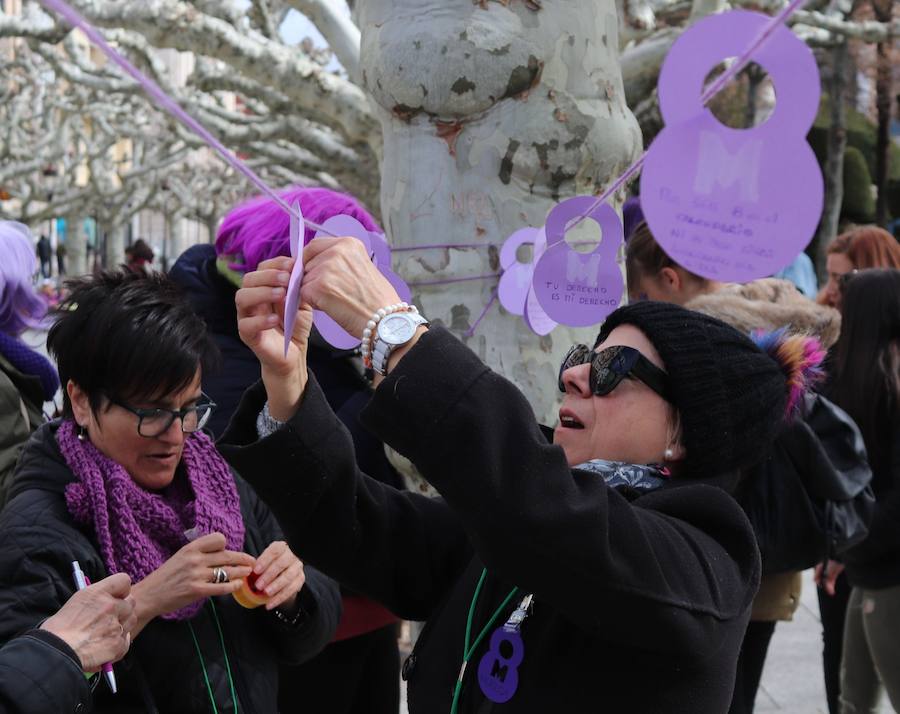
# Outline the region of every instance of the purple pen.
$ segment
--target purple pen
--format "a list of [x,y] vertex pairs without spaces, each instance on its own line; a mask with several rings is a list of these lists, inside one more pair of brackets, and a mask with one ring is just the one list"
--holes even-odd
[[[77,590],[80,591],[84,589],[91,583],[82,570],[78,561],[72,561],[72,566],[73,576]],[[104,677],[113,695],[117,693],[117,685],[112,663],[104,663],[101,668]]]

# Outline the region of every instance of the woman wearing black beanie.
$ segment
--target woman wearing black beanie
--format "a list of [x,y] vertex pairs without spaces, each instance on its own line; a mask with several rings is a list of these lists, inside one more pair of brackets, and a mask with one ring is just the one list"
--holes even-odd
[[[723,322],[671,305],[644,303],[618,309],[604,324],[593,348],[575,345],[560,368],[559,383],[565,394],[556,431],[549,439],[516,386],[492,372],[446,330],[428,324],[400,300],[353,239],[319,239],[306,248],[301,310],[286,357],[280,323],[289,259],[274,259],[247,275],[237,297],[240,333],[262,362],[262,383],[249,390],[222,441],[221,450],[272,507],[299,556],[406,618],[429,621],[404,667],[410,713],[597,712],[648,714],[720,714],[730,705],[737,656],[759,579],[759,558],[753,530],[730,493],[739,473],[770,441],[821,355],[812,342],[798,337],[770,340],[768,354]],[[304,362],[312,307],[325,311],[351,334],[360,334],[376,375],[376,393],[361,418],[371,430],[418,466],[444,498],[434,500],[396,491],[358,472],[348,434],[331,412]]]

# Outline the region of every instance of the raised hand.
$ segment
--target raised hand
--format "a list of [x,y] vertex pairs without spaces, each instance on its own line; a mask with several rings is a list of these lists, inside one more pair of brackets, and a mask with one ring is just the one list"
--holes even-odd
[[266,607],[269,611],[282,605],[288,608],[293,607],[297,595],[305,584],[305,577],[303,564],[284,541],[276,541],[269,545],[257,559],[253,570],[258,576],[255,583],[256,588],[264,592],[269,598]]
[[117,661],[125,655],[130,645],[133,629],[136,625],[135,602],[130,596],[131,582],[127,574],[120,573],[108,577],[74,594],[56,614],[44,621],[41,628],[61,638],[75,651],[85,672],[98,672],[104,663]]
[[299,309],[287,355],[284,352],[284,309],[286,289],[294,262],[292,258],[279,257],[261,262],[257,270],[246,274],[235,298],[238,314],[238,329],[242,340],[254,353],[262,366],[262,375],[269,397],[270,411],[276,419],[287,420],[297,409],[307,381],[306,360],[309,334],[312,324],[312,309],[303,303]]
[[374,265],[363,244],[354,238],[318,238],[306,246],[304,252],[305,274],[301,291],[302,301],[327,314],[351,335],[360,336],[368,321],[376,310],[401,301],[395,289]]
[[[160,567],[134,586],[133,591],[137,607],[137,632],[158,615],[175,611],[204,598],[231,594],[240,588],[242,579],[251,573],[256,560],[246,553],[226,550],[226,538],[220,533],[213,533],[197,539],[179,550]],[[215,570],[222,567],[228,580],[220,583],[215,582]]]

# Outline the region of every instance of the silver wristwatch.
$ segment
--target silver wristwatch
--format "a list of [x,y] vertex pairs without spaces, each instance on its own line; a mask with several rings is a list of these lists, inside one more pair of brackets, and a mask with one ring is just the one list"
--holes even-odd
[[429,326],[428,321],[417,312],[396,312],[388,314],[379,321],[377,327],[373,342],[372,355],[372,369],[383,376],[387,376],[387,366],[389,358],[394,349],[407,343],[414,337],[417,329],[420,325]]

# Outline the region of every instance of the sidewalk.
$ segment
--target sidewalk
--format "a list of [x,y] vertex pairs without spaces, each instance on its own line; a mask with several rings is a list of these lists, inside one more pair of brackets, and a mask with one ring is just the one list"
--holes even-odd
[[[824,690],[821,654],[821,631],[817,598],[811,570],[805,573],[801,605],[792,622],[778,624],[769,650],[755,709],[756,714],[783,712],[790,714],[828,714]],[[890,714],[893,710],[887,700],[883,698],[880,714]]]
[[[769,651],[755,708],[755,714],[782,712],[786,714],[828,714],[824,690],[821,659],[821,632],[815,587],[811,570],[805,574],[801,605],[792,622],[778,624]],[[401,683],[401,714],[407,714],[405,683]],[[880,714],[890,714],[893,710],[884,698]]]

